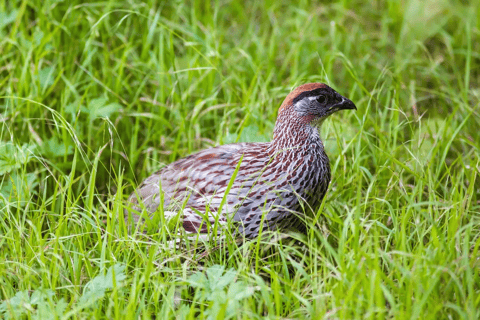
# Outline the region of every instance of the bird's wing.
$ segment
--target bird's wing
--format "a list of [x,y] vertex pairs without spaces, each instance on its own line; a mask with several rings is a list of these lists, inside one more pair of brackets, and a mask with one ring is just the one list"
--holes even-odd
[[[163,207],[166,212],[177,211],[184,206],[184,224],[186,230],[192,229],[202,223],[197,212],[204,214],[207,206],[210,212],[217,213],[231,178],[239,161],[244,154],[239,172],[223,207],[220,220],[226,220],[224,213],[227,211],[232,212],[238,203],[238,197],[243,195],[245,197],[259,168],[265,165],[265,161],[260,160],[259,153],[264,153],[267,147],[266,143],[236,143],[207,149],[181,159],[168,165],[147,178],[129,198],[133,211],[142,212],[144,208],[149,215],[155,213],[161,202],[161,189],[163,193]],[[138,215],[134,214],[132,218],[136,223],[139,219]]]

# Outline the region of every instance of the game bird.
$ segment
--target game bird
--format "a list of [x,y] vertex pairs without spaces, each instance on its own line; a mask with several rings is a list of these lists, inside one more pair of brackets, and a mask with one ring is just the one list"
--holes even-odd
[[[312,215],[316,213],[326,192],[331,179],[329,160],[319,133],[320,126],[327,117],[340,110],[357,108],[354,103],[323,83],[307,83],[296,88],[288,94],[279,109],[272,140],[265,143],[238,143],[223,145],[198,152],[169,164],[145,179],[129,198],[129,206],[125,211],[126,225],[135,226],[146,219],[152,220],[153,214],[163,211],[165,218],[154,221],[165,221],[173,216],[180,217],[180,225],[187,234],[209,236],[213,231],[220,232],[225,225],[234,225],[236,231],[248,238],[256,238],[261,230],[305,230],[305,215]],[[233,224],[226,224],[230,220],[234,220]]]

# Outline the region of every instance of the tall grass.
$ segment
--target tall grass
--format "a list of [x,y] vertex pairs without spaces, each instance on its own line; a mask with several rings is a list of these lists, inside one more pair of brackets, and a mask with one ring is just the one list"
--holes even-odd
[[[65,319],[190,318],[318,318],[478,319],[480,315],[480,211],[479,10],[479,3],[443,1],[343,1],[325,4],[306,1],[251,1],[107,1],[0,0],[0,318]],[[226,240],[181,249],[168,249],[166,229],[151,234],[129,233],[122,219],[126,197],[142,179],[163,165],[205,147],[240,141],[268,141],[271,137],[277,110],[282,100],[294,85],[316,81],[326,82],[356,103],[359,111],[334,114],[323,126],[322,135],[331,161],[333,180],[322,209],[309,225],[307,236],[292,234],[238,244],[228,233]]]

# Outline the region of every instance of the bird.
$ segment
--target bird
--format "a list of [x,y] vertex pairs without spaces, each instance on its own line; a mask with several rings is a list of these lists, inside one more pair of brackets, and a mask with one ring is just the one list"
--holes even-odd
[[[257,238],[262,230],[278,231],[290,230],[305,231],[306,216],[314,215],[319,208],[326,193],[331,179],[330,164],[319,131],[322,124],[327,117],[340,110],[357,109],[354,103],[341,95],[324,83],[307,83],[297,87],[288,94],[279,108],[271,142],[237,143],[222,145],[197,152],[167,165],[145,179],[128,198],[128,205],[124,212],[126,224],[136,226],[142,221],[152,218],[156,212],[163,212],[165,219],[158,220],[159,224],[169,218],[180,215],[180,229],[189,234],[207,237],[213,233],[218,233],[227,225],[234,226],[235,232],[249,239]],[[234,224],[228,224],[232,219]]]

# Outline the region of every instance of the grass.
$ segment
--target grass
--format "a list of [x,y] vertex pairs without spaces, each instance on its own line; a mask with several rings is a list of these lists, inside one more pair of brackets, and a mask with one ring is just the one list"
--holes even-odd
[[[0,318],[57,319],[243,318],[416,319],[478,319],[480,315],[480,142],[480,56],[479,3],[444,1],[342,1],[325,4],[281,1],[250,2],[110,1],[0,0]],[[122,221],[124,201],[141,180],[165,164],[209,146],[239,141],[267,141],[271,137],[278,107],[293,86],[312,81],[324,81],[356,103],[358,111],[337,113],[324,123],[322,133],[332,165],[333,180],[322,209],[304,237],[294,234],[269,240],[256,239],[240,246],[229,237],[218,248],[213,240],[205,245],[206,254],[166,249],[167,229],[147,237],[128,233]]]

